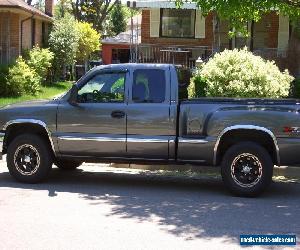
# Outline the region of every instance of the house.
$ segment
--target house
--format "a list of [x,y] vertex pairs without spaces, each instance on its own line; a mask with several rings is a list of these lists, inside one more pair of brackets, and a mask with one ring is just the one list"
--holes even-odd
[[102,39],[102,59],[104,64],[119,63],[127,63],[133,60],[130,58],[135,56],[130,53],[134,51],[133,47],[134,47],[141,43],[141,25],[142,15],[137,15],[132,17],[132,23],[130,19],[127,23],[126,31],[121,33],[114,37],[109,37]]
[[251,22],[247,23],[247,28],[251,34],[248,38],[238,35],[231,39],[228,37],[229,29],[228,22],[219,20],[212,12],[204,18],[201,12],[197,7],[195,3],[185,1],[181,9],[176,8],[174,1],[158,0],[143,1],[143,0],[136,1],[128,1],[128,6],[138,8],[142,10],[141,32],[141,43],[132,48],[136,48],[137,62],[172,63],[185,67],[190,68],[194,67],[197,59],[207,60],[213,53],[226,49],[241,48],[246,46],[256,53],[268,59],[275,59],[285,57],[290,35],[290,25],[289,18],[278,14],[275,12],[271,12],[263,17],[261,21],[257,23]]
[[53,0],[45,0],[45,12],[42,11],[29,5],[24,0],[0,0],[0,64],[8,64],[14,61],[21,54],[24,49],[29,49],[36,45],[43,46],[47,43],[48,38],[49,28],[53,20],[52,18],[53,10]]

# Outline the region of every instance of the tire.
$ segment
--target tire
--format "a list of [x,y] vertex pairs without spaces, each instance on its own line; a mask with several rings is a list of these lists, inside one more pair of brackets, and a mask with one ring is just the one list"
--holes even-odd
[[229,190],[229,191],[235,195],[245,197],[255,197],[263,193],[270,184],[272,180],[273,173],[273,169],[274,165],[270,156],[266,149],[258,144],[251,142],[243,142],[232,146],[226,152],[222,160],[221,171],[222,179],[225,185]]
[[48,143],[44,139],[37,135],[33,134],[24,134],[18,136],[12,141],[8,147],[7,154],[7,166],[10,173],[16,180],[25,183],[29,183],[34,184],[42,181],[48,176],[50,171],[52,167],[53,159],[52,151]]
[[82,162],[78,162],[69,160],[57,160],[55,164],[59,169],[67,171],[75,170],[76,169],[82,165]]

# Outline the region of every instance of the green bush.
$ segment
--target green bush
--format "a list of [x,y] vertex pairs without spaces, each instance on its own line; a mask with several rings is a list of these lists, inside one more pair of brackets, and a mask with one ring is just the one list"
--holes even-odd
[[7,83],[7,77],[9,70],[9,66],[7,65],[0,65],[0,96],[6,96],[8,92]]
[[200,73],[197,71],[193,77],[191,78],[191,82],[188,88],[188,94],[189,98],[205,97],[206,95],[206,90],[207,84],[205,80],[205,79],[202,78]]
[[28,52],[28,57],[27,64],[33,69],[34,69],[37,74],[38,74],[44,81],[46,77],[49,69],[51,67],[53,59],[54,59],[54,54],[48,49],[44,49],[37,47],[35,47]]
[[300,97],[300,78],[297,78],[299,79],[294,80],[292,84],[291,85],[290,93],[290,97],[299,99]]
[[41,85],[41,81],[45,79],[54,57],[54,54],[47,49],[42,49],[35,47],[31,50],[24,50],[23,53],[26,59],[24,61],[23,57],[19,57],[14,65],[9,66],[5,65],[0,66],[0,96],[19,96],[23,94],[29,94],[36,95],[39,90]]
[[[281,72],[274,62],[265,60],[259,56],[256,56],[245,48],[245,49],[226,50],[223,52],[217,54],[199,69],[198,73],[193,80],[200,83],[198,85],[203,86],[207,96],[216,97],[228,97],[249,98],[253,97],[264,98],[275,98],[286,97],[289,93],[290,85],[294,78],[290,76],[288,71]],[[190,97],[199,97],[197,89],[189,91]],[[198,88],[201,90],[202,87]]]
[[21,56],[16,61],[15,65],[9,68],[9,72],[7,78],[7,87],[8,91],[7,95],[14,96],[19,96],[23,94],[30,94],[35,95],[40,91],[41,79],[39,75],[35,72],[35,70],[28,66]]
[[65,71],[67,65],[73,65],[75,61],[76,51],[77,53],[80,35],[76,24],[77,24],[73,17],[67,14],[64,18],[54,20],[51,32],[49,38],[49,45],[50,49],[54,54],[54,61],[53,65],[54,75],[55,78],[60,78],[62,75],[65,79],[66,72]]

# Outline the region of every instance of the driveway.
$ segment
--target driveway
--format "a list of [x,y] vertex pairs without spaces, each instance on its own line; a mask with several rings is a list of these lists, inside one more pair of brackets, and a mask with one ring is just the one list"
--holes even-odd
[[[249,199],[245,198],[233,197],[225,190],[219,177],[187,178],[189,177],[157,175],[141,170],[111,169],[97,165],[85,165],[81,168],[73,172],[66,172],[54,168],[48,181],[42,184],[28,185],[17,183],[11,178],[3,162],[0,165],[0,249],[134,249],[239,249],[239,234],[296,234],[299,242],[300,236],[300,184],[276,181],[262,197]],[[282,247],[273,249],[286,249]]]

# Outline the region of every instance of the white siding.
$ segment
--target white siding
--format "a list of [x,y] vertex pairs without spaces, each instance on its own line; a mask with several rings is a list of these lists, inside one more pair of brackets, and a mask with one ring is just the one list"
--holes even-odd
[[204,18],[200,10],[197,10],[196,13],[195,30],[195,38],[205,38],[205,16]]
[[160,9],[156,8],[150,10],[150,37],[159,37],[160,25]]
[[[136,1],[136,7],[139,8],[167,8],[176,9],[176,4],[174,1],[164,0],[158,0],[156,1]],[[197,9],[197,7],[196,3],[186,2],[184,1],[182,6],[180,7],[183,9]],[[129,2],[132,3],[132,2],[133,1]]]
[[278,50],[286,50],[288,46],[289,40],[289,19],[287,16],[279,15],[279,23],[278,40]]

